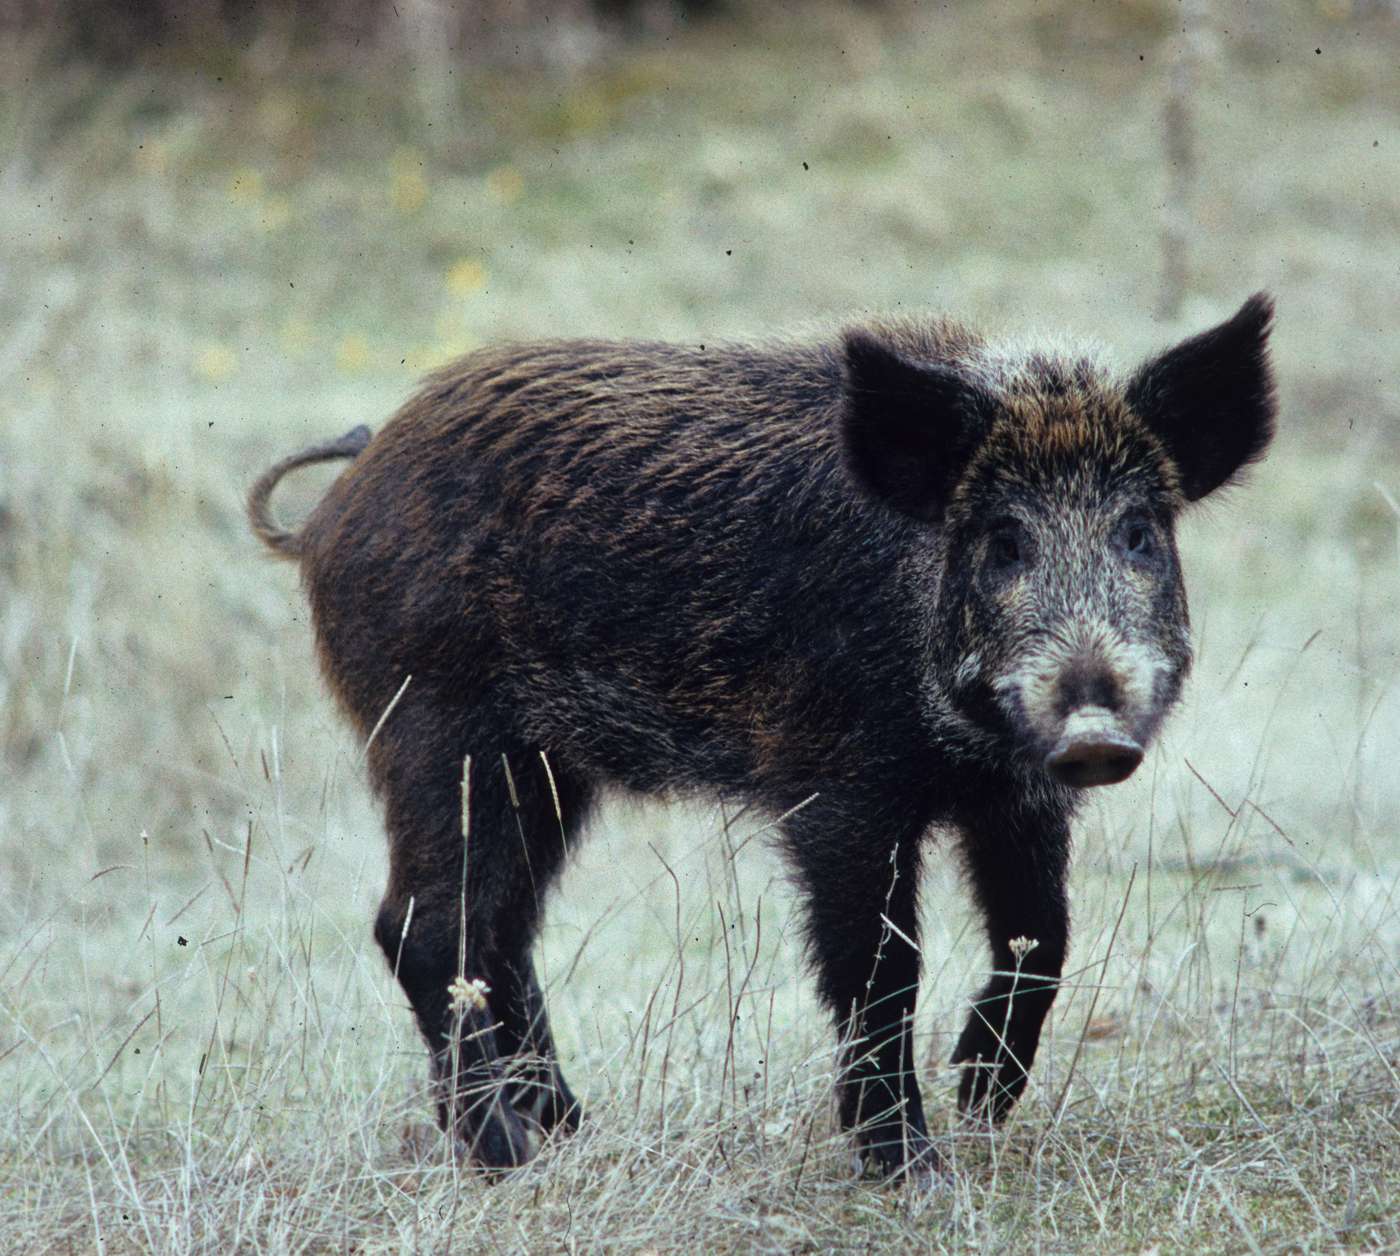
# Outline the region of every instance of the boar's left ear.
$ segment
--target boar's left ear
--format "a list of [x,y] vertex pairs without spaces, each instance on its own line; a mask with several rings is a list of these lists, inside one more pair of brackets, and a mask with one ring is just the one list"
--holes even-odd
[[909,360],[868,332],[854,329],[844,336],[845,364],[842,440],[848,466],[859,483],[872,494],[900,512],[929,523],[940,519],[956,479],[966,464],[985,425],[986,409],[994,403],[972,381],[952,367]]
[[1273,435],[1276,405],[1267,344],[1273,317],[1273,300],[1260,292],[1249,298],[1231,319],[1168,350],[1139,369],[1127,387],[1126,401],[1163,441],[1176,464],[1185,498],[1193,502],[1233,479],[1246,465],[1261,458]]

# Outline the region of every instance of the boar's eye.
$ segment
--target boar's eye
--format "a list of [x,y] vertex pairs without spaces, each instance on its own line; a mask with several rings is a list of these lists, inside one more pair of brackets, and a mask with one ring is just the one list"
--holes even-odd
[[1024,548],[1016,529],[1011,526],[1002,526],[991,534],[988,546],[988,565],[995,570],[1006,571],[1022,564],[1024,556]]
[[1131,556],[1139,559],[1148,557],[1154,552],[1155,546],[1151,528],[1145,520],[1131,517],[1122,524],[1120,531],[1121,543],[1125,551]]

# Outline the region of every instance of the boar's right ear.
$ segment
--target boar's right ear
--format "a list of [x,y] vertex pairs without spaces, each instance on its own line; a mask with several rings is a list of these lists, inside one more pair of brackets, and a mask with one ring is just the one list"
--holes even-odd
[[844,336],[845,364],[842,439],[848,466],[861,487],[896,510],[927,523],[940,519],[954,484],[975,447],[992,401],[976,385],[953,367],[910,361],[868,332],[854,329]]
[[1168,350],[1139,369],[1127,387],[1126,401],[1160,438],[1176,463],[1185,499],[1195,501],[1232,480],[1246,465],[1261,458],[1273,434],[1276,404],[1267,344],[1273,316],[1273,301],[1266,293],[1252,295],[1231,319]]

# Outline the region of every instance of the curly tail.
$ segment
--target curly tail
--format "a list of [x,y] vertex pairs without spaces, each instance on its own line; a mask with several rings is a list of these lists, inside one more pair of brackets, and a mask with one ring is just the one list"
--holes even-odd
[[339,459],[353,459],[363,451],[371,439],[370,429],[362,424],[335,440],[312,446],[275,464],[260,476],[251,488],[247,503],[248,516],[253,532],[277,555],[292,558],[300,554],[300,535],[284,529],[273,520],[270,509],[270,497],[277,484],[288,472],[304,466]]

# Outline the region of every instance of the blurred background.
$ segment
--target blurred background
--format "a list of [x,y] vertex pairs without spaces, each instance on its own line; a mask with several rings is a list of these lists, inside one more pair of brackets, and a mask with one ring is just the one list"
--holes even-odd
[[[1200,652],[1193,688],[1150,768],[1088,810],[1075,880],[1080,961],[1103,962],[1046,1068],[1062,1070],[1091,996],[1120,1071],[1146,990],[1213,1024],[1230,989],[1229,1051],[1244,997],[1259,1025],[1282,999],[1308,1033],[1342,1051],[1396,1032],[1400,692],[1400,385],[1400,11],[1386,0],[1162,0],[759,4],[758,0],[396,0],[0,1],[0,921],[0,1075],[9,1070],[17,1163],[48,1166],[31,1224],[39,1237],[85,1226],[73,1184],[134,1209],[147,1197],[111,1165],[138,1155],[131,1131],[186,1128],[181,1156],[150,1143],[151,1180],[245,1150],[262,1105],[343,1121],[370,1076],[397,1103],[422,1074],[421,1048],[367,933],[384,874],[381,831],[352,744],[320,686],[294,570],[265,561],[242,520],[245,487],[273,459],[363,422],[378,427],[425,370],[500,337],[576,335],[723,339],[817,330],[876,311],[945,311],[991,329],[1101,339],[1124,364],[1226,316],[1258,288],[1277,296],[1281,437],[1248,485],[1188,517],[1182,533]],[[728,1008],[714,940],[761,903],[769,1021],[793,1026],[794,1060],[827,1048],[798,971],[792,904],[775,858],[711,810],[611,809],[565,884],[544,940],[561,1037],[585,1093],[650,1077],[630,1035],[691,937],[702,953],[683,980]],[[927,1068],[941,1068],[984,959],[954,870],[932,860]],[[725,1075],[728,1047],[697,1028],[685,1055],[696,1095]],[[278,502],[294,518],[326,483],[307,473]],[[687,929],[668,872],[688,865]],[[207,1147],[193,1134],[214,1094]]]

